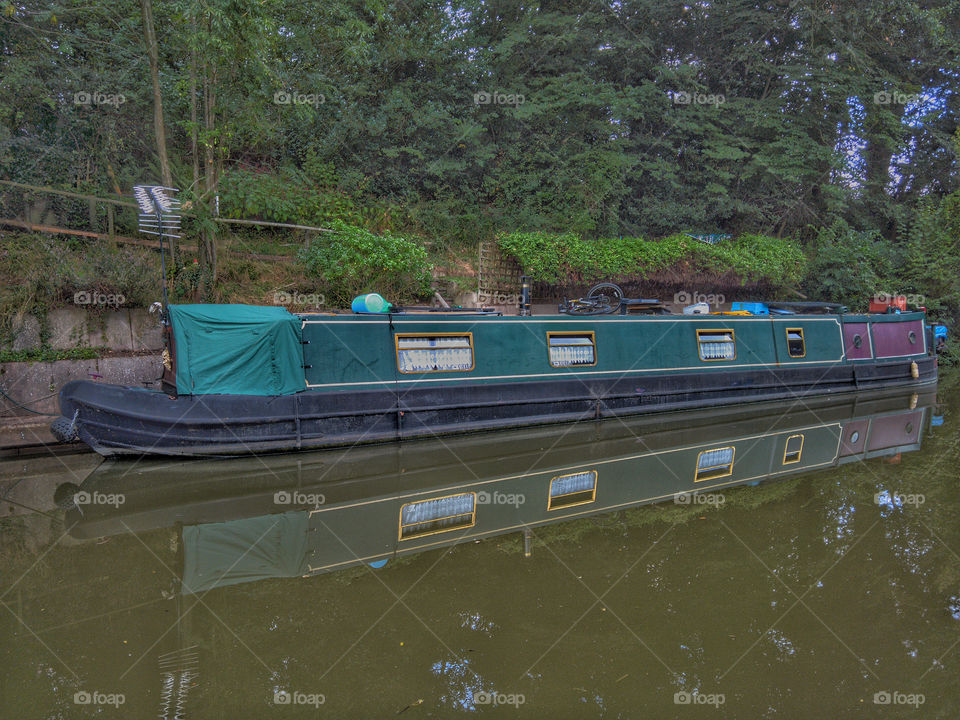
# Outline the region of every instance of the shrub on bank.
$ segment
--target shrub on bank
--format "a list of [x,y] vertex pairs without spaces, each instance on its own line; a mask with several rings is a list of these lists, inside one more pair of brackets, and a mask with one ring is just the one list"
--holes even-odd
[[669,268],[677,268],[684,272],[732,274],[743,284],[764,284],[776,287],[788,287],[798,284],[805,274],[806,261],[799,244],[792,240],[758,235],[743,235],[733,240],[709,244],[682,234],[676,234],[659,240],[648,240],[633,237],[586,240],[572,233],[556,234],[537,232],[515,232],[498,237],[498,244],[503,251],[516,258],[527,274],[537,281],[556,283],[577,275],[587,282],[629,276],[642,278]]
[[[76,293],[87,293],[88,299],[100,296],[123,296],[123,305],[129,307],[147,307],[152,301],[160,299],[160,273],[158,256],[147,249],[125,247],[117,248],[99,241],[90,242],[39,235],[4,233],[0,256],[0,342],[6,343],[12,339],[13,328],[19,318],[28,313],[44,318],[49,310],[64,306],[73,306]],[[102,306],[94,304],[94,310]]]
[[378,292],[395,304],[425,297],[430,292],[431,269],[425,248],[419,243],[389,234],[378,235],[336,220],[331,225],[332,232],[319,235],[298,255],[308,275],[320,280],[329,305],[347,307],[354,296],[367,292]]

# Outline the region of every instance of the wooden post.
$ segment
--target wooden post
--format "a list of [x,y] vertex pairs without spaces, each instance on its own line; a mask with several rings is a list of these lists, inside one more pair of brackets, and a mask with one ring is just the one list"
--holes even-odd
[[111,242],[114,242],[115,238],[115,229],[114,206],[111,204],[107,204],[107,215],[108,227],[107,232]]

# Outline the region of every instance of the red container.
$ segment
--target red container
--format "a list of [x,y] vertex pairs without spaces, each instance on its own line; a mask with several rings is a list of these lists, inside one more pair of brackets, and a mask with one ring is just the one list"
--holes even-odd
[[869,305],[869,312],[874,313],[886,313],[888,307],[893,307],[898,309],[902,312],[906,312],[906,296],[891,296],[887,295],[883,301],[875,300],[871,301]]

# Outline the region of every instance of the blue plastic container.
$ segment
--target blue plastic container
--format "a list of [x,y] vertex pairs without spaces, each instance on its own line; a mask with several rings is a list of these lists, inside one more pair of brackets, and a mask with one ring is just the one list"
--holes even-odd
[[392,306],[379,293],[370,293],[358,296],[352,301],[352,312],[360,314],[369,314],[386,313],[390,312]]
[[753,315],[769,315],[770,313],[768,308],[764,303],[756,302],[733,302],[731,308],[732,311],[745,311],[750,313]]

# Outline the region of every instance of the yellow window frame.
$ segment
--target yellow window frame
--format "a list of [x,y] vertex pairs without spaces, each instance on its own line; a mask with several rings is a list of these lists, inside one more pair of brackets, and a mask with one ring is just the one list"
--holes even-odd
[[[398,520],[398,541],[415,539],[437,534],[470,528],[476,525],[477,497],[476,491],[466,493],[456,493],[445,496],[428,498],[403,504],[400,509]],[[469,524],[457,525],[404,536],[404,529],[418,525],[467,515],[463,513],[435,518],[428,521],[422,521],[417,523],[403,524],[403,511],[407,506],[455,497],[473,495],[473,511],[469,514],[470,518]]]
[[[708,481],[730,476],[732,475],[735,461],[735,454],[736,450],[735,446],[723,446],[715,448],[709,448],[698,453],[695,468],[695,482],[701,482]],[[700,469],[700,459],[704,453],[729,449],[733,451],[730,462],[719,465],[704,468]],[[718,471],[726,469],[726,472],[716,473]]]
[[[789,327],[785,329],[785,333],[787,342],[787,351],[788,357],[797,359],[806,357],[805,337],[803,328],[793,328]],[[801,346],[803,350],[803,353],[799,355],[795,355],[790,352],[790,332],[795,332],[799,333],[800,337]]]
[[[594,330],[581,332],[573,331],[547,331],[547,350],[548,362],[551,367],[561,369],[588,367],[592,367],[596,365],[598,360],[598,355]],[[593,350],[594,361],[588,364],[566,365],[558,365],[554,364],[550,357],[550,342],[552,338],[569,337],[583,337],[589,336]],[[583,347],[585,346],[570,345],[570,347]],[[564,347],[562,345],[555,347]]]
[[555,496],[552,493],[552,487],[555,481],[576,475],[581,475],[586,473],[569,473],[553,477],[550,481],[548,491],[548,501],[547,510],[551,511],[569,508],[592,503],[596,501],[596,495],[598,483],[598,470],[592,470],[587,472],[593,476],[593,485],[591,489],[589,498],[577,501],[560,504],[555,504],[559,501],[570,496],[586,494],[588,490],[582,490]]
[[[467,332],[441,333],[394,333],[395,347],[395,355],[396,367],[401,374],[419,374],[445,372],[470,372],[474,370],[476,366],[476,355],[472,332]],[[471,355],[471,366],[467,369],[405,371],[400,369],[400,365],[399,354],[400,350],[399,345],[401,339],[420,338],[437,338],[440,337],[461,337],[467,339]]]
[[[733,329],[714,329],[702,328],[696,330],[697,336],[697,344],[698,356],[701,361],[708,362],[728,362],[736,360],[737,356],[737,347],[735,337],[735,333]],[[705,358],[701,352],[702,344],[718,344],[725,341],[701,340],[701,335],[705,333],[712,334],[725,333],[729,333],[731,342],[733,343],[734,349],[733,356],[729,358]]]
[[[789,436],[786,441],[785,446],[782,464],[786,465],[787,464],[799,463],[802,456],[804,441],[804,434],[794,434]],[[800,446],[799,450],[789,452],[790,441],[794,438],[800,438]],[[793,459],[788,459],[788,455],[795,455],[797,456]]]

